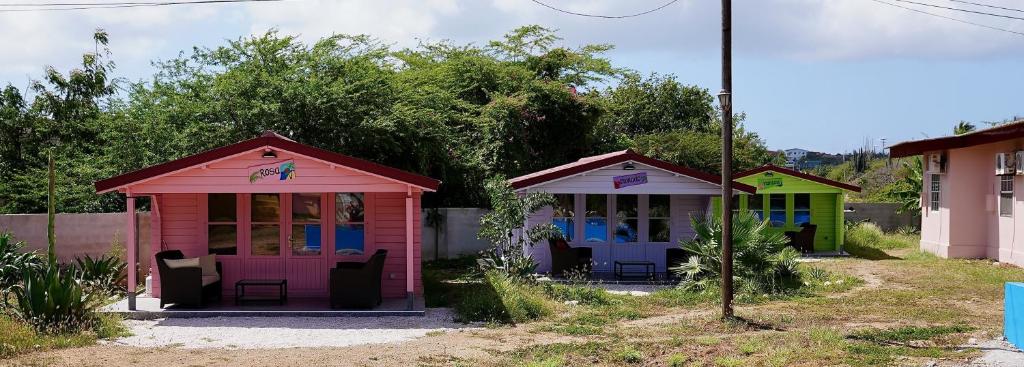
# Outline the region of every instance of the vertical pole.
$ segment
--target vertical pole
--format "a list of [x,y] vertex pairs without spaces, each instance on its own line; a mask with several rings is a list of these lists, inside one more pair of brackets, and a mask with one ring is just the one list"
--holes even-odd
[[731,0],[722,0],[722,93],[724,97],[721,104],[722,112],[722,190],[722,270],[722,318],[730,318],[734,316],[732,304],[733,300],[733,284],[732,275],[733,265],[732,232],[732,153],[732,134],[733,129],[731,89],[732,85],[731,54]]
[[136,310],[137,259],[137,225],[135,211],[135,199],[129,189],[126,193],[126,207],[127,231],[126,236],[127,268],[127,284],[128,308],[131,312]]
[[405,203],[406,209],[406,278],[407,306],[407,310],[413,310],[414,306],[414,228],[413,197],[411,186],[407,188],[407,194]]

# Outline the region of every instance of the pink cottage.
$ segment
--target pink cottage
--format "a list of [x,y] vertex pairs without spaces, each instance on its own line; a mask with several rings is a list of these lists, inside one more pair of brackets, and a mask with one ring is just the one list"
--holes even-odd
[[[364,262],[378,250],[387,250],[378,291],[383,299],[407,299],[411,310],[415,297],[422,294],[421,272],[420,205],[422,193],[436,191],[440,182],[423,176],[301,144],[270,131],[259,137],[96,182],[97,193],[118,192],[127,195],[127,213],[135,212],[135,198],[145,197],[151,199],[151,253],[138,254],[135,246],[127,246],[128,264],[136,264],[139,256],[153,256],[161,251],[178,250],[187,258],[215,254],[220,269],[220,293],[226,301],[235,295],[239,280],[282,280],[286,296],[325,299],[331,291],[329,275],[337,262]],[[152,259],[152,294],[156,298],[162,297],[157,260]],[[127,216],[125,232],[128,244],[138,243],[134,216]],[[137,271],[129,271],[129,294],[134,295]],[[128,309],[135,310],[134,296],[130,296]]]
[[[890,147],[890,156],[895,157],[922,156],[924,166],[921,203],[921,249],[947,258],[988,258],[1024,267],[1024,191],[1017,193],[1024,188],[1024,119],[963,135],[904,142]],[[1021,236],[1015,235],[1020,228]]]

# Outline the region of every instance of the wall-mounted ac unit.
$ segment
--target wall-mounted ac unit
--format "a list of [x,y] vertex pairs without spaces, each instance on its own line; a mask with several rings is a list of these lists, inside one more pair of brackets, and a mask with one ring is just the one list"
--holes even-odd
[[1014,155],[1013,153],[996,153],[996,164],[995,175],[1007,175],[1014,174],[1015,170]]
[[1024,175],[1024,151],[1015,151],[1015,174],[1018,175]]
[[936,174],[942,174],[946,173],[946,158],[944,154],[938,153],[927,155],[927,160],[926,165],[927,173]]

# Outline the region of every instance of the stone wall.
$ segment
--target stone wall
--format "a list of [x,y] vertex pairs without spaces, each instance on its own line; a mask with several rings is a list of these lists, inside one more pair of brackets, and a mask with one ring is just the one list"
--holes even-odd
[[[123,213],[89,213],[85,214],[56,214],[55,220],[56,252],[62,262],[71,262],[77,256],[91,255],[98,256],[117,251],[123,254],[125,241],[126,221]],[[12,214],[10,215],[0,215],[0,231],[10,231],[17,241],[25,241],[27,250],[34,250],[44,254],[47,250],[47,214]],[[137,213],[139,232],[139,249],[141,254],[148,254],[150,238],[149,212]],[[149,268],[149,257],[140,258],[142,270]],[[119,248],[113,251],[114,246]]]

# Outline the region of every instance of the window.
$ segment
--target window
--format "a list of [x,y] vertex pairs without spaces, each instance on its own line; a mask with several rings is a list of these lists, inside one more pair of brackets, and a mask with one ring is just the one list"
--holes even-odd
[[360,255],[364,253],[365,225],[365,205],[363,193],[339,193],[335,195],[335,231],[334,250],[336,255]]
[[297,256],[316,256],[321,254],[321,194],[317,193],[292,193],[292,224],[290,242],[292,255]]
[[570,242],[574,240],[574,230],[575,202],[573,194],[555,194],[556,203],[553,207],[553,217],[552,222],[561,232],[565,240]]
[[759,220],[764,221],[764,204],[763,206],[764,194],[755,194],[747,196],[748,202],[748,208]]
[[649,242],[670,242],[670,225],[671,221],[670,200],[670,195],[649,195],[649,212],[648,216],[649,238]]
[[237,217],[236,194],[221,194],[208,194],[208,253],[220,255],[237,255]]
[[806,223],[809,224],[811,220],[810,200],[810,194],[794,194],[794,225],[799,226]]
[[936,174],[932,174],[930,177],[930,203],[931,211],[938,211],[940,206],[940,194],[941,192],[940,175]]
[[1013,212],[1013,191],[1014,181],[1013,183],[1014,176],[1000,176],[1000,186],[999,209],[1000,216],[1012,216]]
[[586,209],[584,234],[585,233],[585,242],[607,242],[608,231],[607,220],[607,205],[608,199],[607,195],[589,194],[585,196]]
[[776,227],[782,227],[786,225],[786,199],[785,194],[769,194],[769,218],[771,226]]
[[638,195],[616,195],[616,215],[617,221],[615,233],[615,243],[629,243],[638,242]]
[[250,254],[256,256],[280,256],[280,198],[278,194],[251,194],[251,243]]

